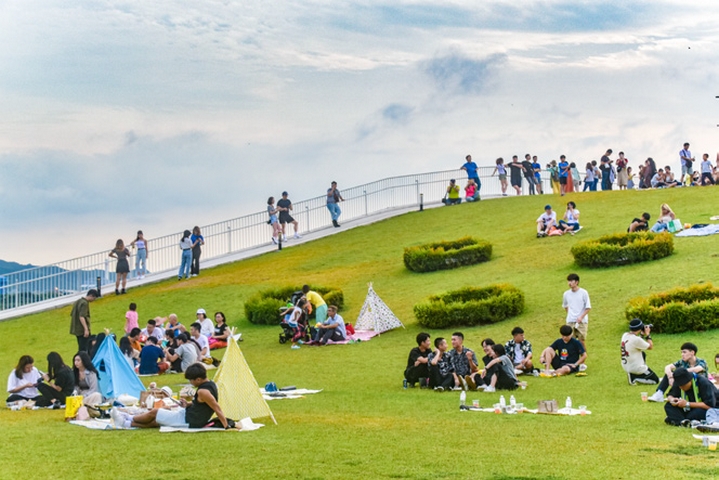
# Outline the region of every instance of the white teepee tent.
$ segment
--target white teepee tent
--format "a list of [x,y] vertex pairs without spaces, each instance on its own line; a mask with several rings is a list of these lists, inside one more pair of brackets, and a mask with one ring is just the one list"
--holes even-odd
[[213,381],[217,384],[219,396],[219,404],[227,418],[233,419],[238,421],[247,417],[254,419],[270,417],[276,425],[277,423],[268,405],[261,394],[259,387],[235,339],[231,335],[228,339],[228,346]]
[[368,293],[366,299],[355,324],[355,330],[371,330],[380,333],[400,327],[405,327],[402,323],[394,314],[391,310],[381,299],[373,289],[372,283],[369,283]]

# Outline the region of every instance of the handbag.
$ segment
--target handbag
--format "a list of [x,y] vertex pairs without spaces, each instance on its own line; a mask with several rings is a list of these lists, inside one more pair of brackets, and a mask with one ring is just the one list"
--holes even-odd
[[538,413],[549,414],[558,414],[558,405],[557,400],[539,400],[538,403]]
[[76,417],[79,409],[83,406],[83,396],[78,395],[76,396],[67,396],[65,400],[65,406],[66,404],[65,413],[65,419],[71,419]]
[[679,219],[675,219],[671,221],[668,224],[667,228],[670,233],[675,233],[683,230],[683,225]]

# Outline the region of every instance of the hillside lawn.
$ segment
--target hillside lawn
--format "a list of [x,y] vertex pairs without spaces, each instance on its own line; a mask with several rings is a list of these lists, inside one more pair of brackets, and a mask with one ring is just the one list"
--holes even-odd
[[[662,405],[640,402],[640,391],[654,392],[652,386],[629,386],[619,360],[619,340],[627,324],[622,312],[630,298],[698,282],[716,282],[719,237],[675,238],[675,255],[655,262],[600,270],[577,269],[568,250],[575,242],[625,230],[632,218],[647,210],[655,220],[661,203],[668,202],[683,222],[708,223],[710,216],[719,214],[718,189],[706,187],[650,191],[612,192],[514,197],[416,212],[259,257],[203,271],[201,276],[188,281],[168,281],[135,289],[122,296],[109,295],[91,304],[93,332],[105,326],[121,334],[128,303],[137,302],[141,325],[150,318],[175,312],[188,327],[197,308],[224,312],[246,339],[240,345],[260,386],[268,382],[324,390],[303,399],[269,402],[278,422],[254,432],[186,435],[141,431],[93,431],[63,423],[62,411],[14,412],[0,408],[3,447],[0,451],[0,478],[301,478],[647,478],[666,476],[707,479],[716,476],[719,453],[709,451],[685,429],[665,426]],[[560,303],[570,272],[577,272],[591,297],[587,377],[528,378],[529,388],[514,392],[518,401],[535,408],[537,400],[572,397],[574,405],[586,404],[593,414],[586,417],[557,417],[537,415],[499,415],[458,411],[459,392],[444,393],[402,388],[402,373],[419,329],[411,309],[429,295],[464,286],[508,282],[526,292],[526,310],[521,316],[492,326],[463,328],[466,346],[479,351],[483,337],[506,342],[514,325],[523,326],[536,355],[557,337],[565,315]],[[243,302],[255,292],[270,287],[309,283],[343,288],[346,301],[342,316],[354,324],[370,283],[406,326],[365,343],[296,350],[278,343],[279,326],[253,326],[244,319]],[[42,371],[47,369],[46,354],[55,349],[70,365],[77,341],[69,333],[69,307],[0,323],[0,364],[8,374],[22,354],[31,354]],[[441,240],[450,240],[469,235],[488,240],[495,246],[490,262],[460,269],[423,274],[408,272],[402,262],[403,247]],[[679,346],[686,341],[694,341],[713,372],[719,334],[715,331],[653,336],[656,348],[648,353],[648,364],[657,372],[679,358]],[[535,239],[535,220],[549,202],[561,217],[567,200],[576,201],[584,228],[578,235]],[[186,382],[179,374],[141,379],[173,387]],[[478,398],[484,407],[497,402],[501,393],[470,392],[467,400]],[[451,330],[429,331],[432,337],[451,335]]]

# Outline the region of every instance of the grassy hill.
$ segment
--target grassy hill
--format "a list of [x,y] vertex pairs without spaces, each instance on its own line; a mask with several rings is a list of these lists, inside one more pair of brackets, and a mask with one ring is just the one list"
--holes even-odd
[[[272,380],[278,384],[325,390],[301,400],[269,402],[279,423],[248,434],[161,435],[155,431],[92,431],[64,424],[61,413],[50,411],[20,412],[0,411],[0,424],[6,440],[0,455],[3,478],[26,476],[30,462],[42,461],[32,473],[35,478],[91,478],[101,469],[108,477],[147,478],[187,478],[205,474],[234,478],[273,477],[316,478],[628,478],[640,475],[650,478],[668,473],[686,478],[705,478],[716,474],[716,453],[707,451],[684,429],[665,427],[663,406],[640,402],[640,392],[651,388],[628,386],[619,361],[619,338],[627,327],[622,311],[630,297],[716,279],[719,237],[675,238],[675,255],[657,262],[602,270],[579,269],[568,251],[576,241],[625,230],[631,219],[647,210],[656,219],[661,202],[668,202],[683,222],[704,223],[719,212],[715,188],[697,188],[644,192],[600,192],[559,196],[515,197],[412,213],[278,252],[203,271],[202,276],[186,282],[169,281],[129,291],[128,295],[104,297],[91,305],[93,325],[121,332],[128,303],[137,302],[141,320],[175,312],[186,325],[193,321],[196,308],[222,312],[246,337],[241,347],[260,385]],[[572,397],[575,405],[584,404],[594,413],[588,417],[504,416],[458,411],[459,394],[401,389],[401,382],[408,352],[419,330],[411,307],[429,295],[464,286],[508,281],[526,292],[526,311],[518,318],[489,327],[462,328],[468,347],[478,350],[483,337],[505,342],[513,326],[523,326],[536,354],[557,337],[565,316],[560,301],[570,272],[577,272],[592,301],[588,341],[588,377],[551,379],[529,378],[529,388],[515,393],[518,402],[536,406],[536,400]],[[253,326],[244,319],[243,303],[251,294],[268,287],[308,283],[342,287],[346,296],[345,319],[353,323],[364,300],[368,281],[408,328],[387,333],[367,343],[292,351],[277,341],[279,327]],[[43,371],[47,352],[57,350],[69,364],[77,343],[69,333],[69,307],[0,323],[0,363],[9,374],[21,354],[32,354]],[[402,247],[467,235],[486,239],[494,244],[493,260],[485,264],[429,274],[407,272],[402,263]],[[648,363],[657,373],[679,357],[679,345],[689,339],[699,345],[699,355],[713,365],[719,338],[717,331],[675,335],[654,335],[656,349],[648,353]],[[561,213],[567,200],[577,201],[584,230],[575,236],[535,239],[535,221],[547,202]],[[497,402],[498,394],[469,393],[487,406]],[[156,377],[159,385],[185,383],[178,375]],[[428,332],[434,337],[451,335],[451,330]]]

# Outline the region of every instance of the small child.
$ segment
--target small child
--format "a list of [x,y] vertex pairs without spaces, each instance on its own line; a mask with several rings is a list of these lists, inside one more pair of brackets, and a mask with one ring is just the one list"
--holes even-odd
[[298,301],[289,314],[285,315],[285,323],[292,328],[294,334],[292,340],[292,344],[291,349],[299,349],[303,341],[301,340],[304,333],[304,326],[301,322],[301,319],[304,312],[304,308],[306,304],[306,300],[303,298]]
[[126,334],[129,335],[131,331],[135,328],[139,328],[138,321],[138,314],[136,311],[137,307],[135,303],[130,303],[129,308],[125,316],[126,320],[125,329]]

